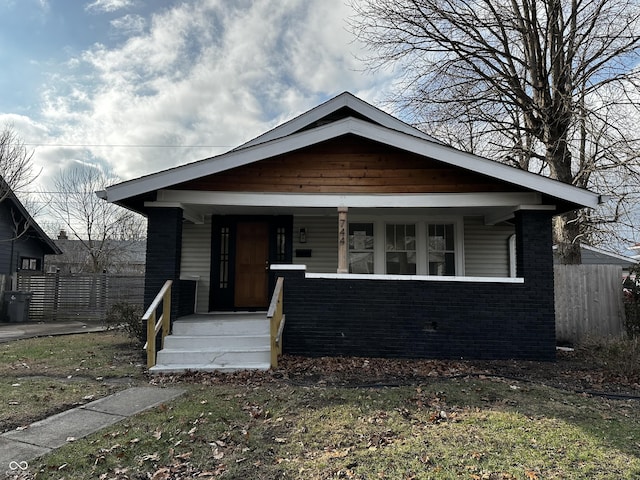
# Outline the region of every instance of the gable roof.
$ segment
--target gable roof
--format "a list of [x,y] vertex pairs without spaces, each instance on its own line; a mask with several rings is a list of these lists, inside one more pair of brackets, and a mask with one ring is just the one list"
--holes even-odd
[[7,193],[6,197],[4,198],[3,203],[6,202],[16,209],[20,215],[28,225],[28,227],[25,234],[30,234],[43,245],[43,254],[48,254],[57,255],[62,253],[51,238],[45,233],[37,222],[33,218],[17,197],[6,181],[0,176],[0,184]]
[[583,207],[594,207],[602,200],[598,194],[450,147],[348,93],[343,93],[323,104],[224,154],[166,170],[108,187],[105,191],[97,193],[104,199],[131,209],[131,204],[126,200],[158,190],[245,165],[347,135],[353,135],[378,142],[477,173],[491,177],[550,196],[572,207],[565,210]]
[[349,92],[344,92],[339,95],[267,132],[234,149],[237,150],[280,138],[325,124],[349,117],[357,118],[371,122],[384,127],[438,143],[443,143],[435,138],[360,99]]

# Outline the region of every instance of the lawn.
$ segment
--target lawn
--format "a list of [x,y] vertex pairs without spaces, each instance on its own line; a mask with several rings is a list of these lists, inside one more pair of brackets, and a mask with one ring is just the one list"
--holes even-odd
[[144,352],[134,348],[128,336],[116,331],[29,339],[0,344],[0,432],[21,426],[30,422],[109,394],[135,384],[147,382],[144,373]]
[[[640,401],[633,394],[615,399],[576,393],[574,387],[558,388],[544,385],[562,383],[555,379],[547,383],[532,375],[518,379],[513,375],[514,363],[509,363],[511,370],[505,377],[487,370],[486,365],[461,362],[384,362],[364,359],[304,360],[284,357],[283,368],[271,373],[240,373],[232,375],[192,375],[154,379],[154,385],[180,384],[188,393],[176,401],[141,414],[84,439],[78,440],[32,463],[27,478],[50,479],[172,479],[185,478],[276,479],[526,479],[640,479]],[[93,351],[96,357],[110,357],[108,362],[96,361],[88,378],[110,369],[140,381],[139,371],[120,347],[106,343],[107,354],[98,353],[102,348],[96,339]],[[541,364],[540,371],[561,369],[561,364]],[[530,372],[538,364],[518,365]],[[61,364],[57,366],[62,375],[69,371]]]

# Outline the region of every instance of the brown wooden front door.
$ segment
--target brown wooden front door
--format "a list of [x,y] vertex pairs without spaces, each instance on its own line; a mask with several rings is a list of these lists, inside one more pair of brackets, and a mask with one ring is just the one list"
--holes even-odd
[[238,308],[266,308],[268,304],[269,226],[267,222],[238,222],[237,227],[236,246],[234,304]]

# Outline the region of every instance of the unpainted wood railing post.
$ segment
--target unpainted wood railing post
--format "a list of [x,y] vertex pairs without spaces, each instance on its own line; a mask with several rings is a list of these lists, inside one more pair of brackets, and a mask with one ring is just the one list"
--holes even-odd
[[[147,321],[147,342],[144,347],[147,352],[147,364],[148,368],[155,366],[157,349],[156,346],[156,336],[161,330],[161,349],[164,345],[164,339],[169,333],[171,322],[170,314],[171,310],[171,291],[172,281],[168,279],[143,316],[142,321]],[[159,321],[156,320],[157,316],[156,312],[161,301],[163,302],[162,314]]]
[[277,368],[278,364],[278,358],[282,351],[282,337],[281,339],[284,318],[283,311],[283,290],[284,278],[280,277],[277,280],[274,292],[271,301],[267,315],[270,323],[270,362],[271,368]]
[[149,369],[155,365],[156,353],[155,328],[156,318],[155,310],[147,320],[147,365]]
[[166,292],[163,299],[163,310],[162,327],[161,344],[164,348],[164,341],[165,337],[169,334],[170,327],[171,307],[171,287]]

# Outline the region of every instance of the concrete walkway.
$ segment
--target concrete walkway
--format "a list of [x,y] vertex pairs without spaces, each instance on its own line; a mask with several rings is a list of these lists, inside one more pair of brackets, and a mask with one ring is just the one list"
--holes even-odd
[[106,328],[103,322],[71,321],[52,321],[48,322],[7,323],[0,322],[0,343],[7,342],[24,338],[29,338],[45,336],[74,334],[101,331],[105,330]]
[[0,477],[17,473],[27,468],[32,460],[66,444],[70,441],[79,439],[118,422],[130,416],[172,400],[183,394],[185,390],[176,388],[134,387],[31,424],[26,429],[10,431],[0,435]]

